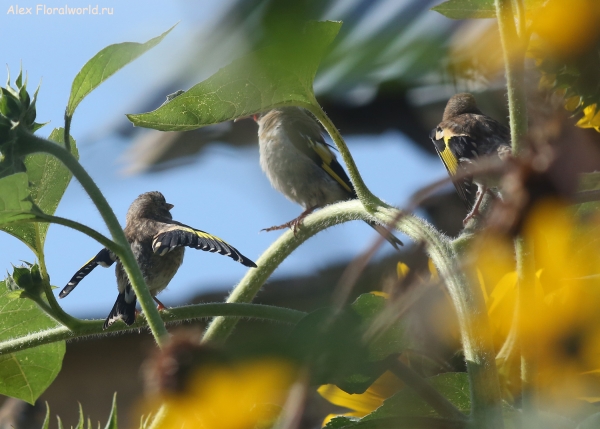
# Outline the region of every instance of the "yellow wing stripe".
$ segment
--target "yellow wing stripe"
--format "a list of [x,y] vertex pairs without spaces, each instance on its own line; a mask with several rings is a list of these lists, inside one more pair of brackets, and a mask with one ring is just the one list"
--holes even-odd
[[350,186],[331,169],[330,165],[334,158],[334,156],[331,152],[326,146],[321,143],[310,140],[309,141],[313,149],[318,155],[322,161],[322,168],[333,178],[346,190],[350,193],[354,192],[353,191]]
[[312,143],[313,148],[317,153],[324,163],[329,164],[331,163],[334,157],[330,150],[325,146],[322,144],[318,142],[314,142],[313,140],[310,140],[311,145]]
[[455,175],[458,169],[458,160],[451,151],[449,147],[449,141],[451,138],[451,136],[444,136],[445,149],[440,153],[441,158],[451,174],[451,175]]
[[322,168],[333,178],[345,189],[350,193],[354,192],[352,190],[345,181],[340,178],[327,164],[323,163]]
[[227,242],[216,236],[197,230],[195,230],[191,228],[181,228],[183,229],[193,233],[199,237],[209,239],[211,239],[221,243],[228,244]]

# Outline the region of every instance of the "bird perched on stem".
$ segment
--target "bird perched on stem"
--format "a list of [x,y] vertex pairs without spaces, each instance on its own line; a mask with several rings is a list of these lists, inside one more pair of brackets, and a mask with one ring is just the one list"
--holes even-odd
[[[496,157],[505,162],[511,156],[510,137],[509,129],[494,119],[486,115],[479,110],[474,97],[468,93],[460,93],[451,97],[446,106],[441,123],[431,131],[430,137],[434,144],[437,152],[451,177],[460,199],[464,202],[469,212],[463,223],[479,214],[479,208],[486,192],[498,186],[493,180],[485,176],[474,178],[470,177],[454,180],[455,176],[467,166],[476,163],[478,158],[487,157]],[[475,189],[473,185],[477,185],[477,192],[475,198],[473,194]]]
[[[268,231],[290,228],[296,233],[303,219],[317,208],[341,201],[358,198],[352,183],[344,170],[337,160],[331,146],[324,141],[319,123],[304,109],[297,107],[281,107],[253,116],[259,126],[258,132],[259,140],[260,164],[274,188],[280,192],[290,200],[301,205],[305,209],[298,217],[284,224],[264,229]],[[385,227],[372,221],[366,222],[385,237],[397,249],[402,243],[398,238],[388,232]]]
[[[150,292],[161,310],[165,307],[155,296],[165,289],[183,261],[185,246],[226,255],[248,267],[256,267],[256,264],[244,256],[236,249],[221,239],[208,233],[193,228],[173,220],[170,211],[174,206],[166,202],[164,196],[158,191],[143,193],[134,200],[127,212],[124,232]],[[136,297],[123,266],[114,253],[105,247],[98,254],[79,269],[59,294],[59,298],[64,298],[97,266],[109,267],[116,261],[116,275],[119,294],[115,303],[103,326],[105,330],[119,319],[130,325],[135,322],[136,312]]]

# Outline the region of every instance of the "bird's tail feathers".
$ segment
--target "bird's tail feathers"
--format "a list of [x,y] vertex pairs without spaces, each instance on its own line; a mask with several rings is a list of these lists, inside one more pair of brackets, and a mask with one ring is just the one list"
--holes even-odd
[[399,246],[403,246],[403,242],[390,232],[383,226],[373,221],[366,221],[366,223],[374,229],[386,239],[395,249],[399,250]]
[[116,301],[110,313],[104,322],[103,329],[107,329],[109,327],[118,320],[121,320],[128,325],[132,325],[135,321],[136,315],[136,299],[134,294],[132,303],[127,303],[125,293],[119,293]]

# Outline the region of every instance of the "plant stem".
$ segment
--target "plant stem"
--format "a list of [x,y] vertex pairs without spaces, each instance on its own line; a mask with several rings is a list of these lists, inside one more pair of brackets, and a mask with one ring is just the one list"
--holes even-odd
[[381,200],[371,193],[364,182],[341,134],[323,110],[315,99],[312,104],[302,106],[313,114],[318,119],[329,134],[336,145],[343,160],[348,170],[352,183],[359,198],[369,213],[373,213],[380,206],[385,205]]
[[[512,147],[514,157],[522,157],[527,154],[528,149],[526,137],[527,127],[526,97],[524,87],[524,57],[526,36],[524,9],[519,11],[519,18],[521,41],[517,34],[512,7],[511,0],[495,0],[496,9],[505,62]],[[535,280],[535,266],[533,258],[533,243],[526,243],[524,237],[518,237],[515,241],[517,264],[518,288],[518,314],[517,321],[522,319],[523,312],[532,310],[531,305],[535,304],[534,290]],[[535,420],[535,394],[532,384],[535,377],[535,361],[534,357],[535,345],[534,339],[529,340],[520,334],[519,341],[521,348],[521,378],[523,390],[522,400],[525,419]]]
[[[524,57],[525,47],[522,40],[520,40],[517,34],[511,0],[495,0],[496,14],[498,18],[498,22],[504,57],[506,73],[508,102],[512,148],[514,156],[521,156],[526,150],[526,144],[525,137],[527,133],[527,126],[526,97],[524,87]],[[519,19],[524,21],[524,16]]]
[[[502,416],[500,390],[495,363],[495,357],[485,303],[480,289],[470,284],[456,265],[457,256],[447,238],[424,221],[411,215],[404,215],[394,227],[416,240],[423,240],[428,244],[427,251],[440,272],[440,276],[444,278],[458,314],[472,392],[472,416],[475,421],[482,423],[480,427],[502,428]],[[294,250],[303,242],[321,230],[337,224],[356,219],[372,219],[358,200],[352,200],[328,206],[306,217],[296,237],[289,231],[284,232],[257,261],[258,268],[248,272],[228,298],[227,302],[250,302],[277,266]],[[225,317],[217,317],[212,322],[203,338],[204,342],[224,342],[234,328],[237,320]],[[398,210],[387,207],[380,207],[374,215],[380,222],[387,223],[394,221],[398,214]],[[487,315],[483,319],[475,315]],[[489,420],[496,423],[486,424]]]
[[[535,264],[532,244],[527,242],[524,237],[520,236],[515,239],[517,266],[518,290],[517,310],[518,315],[516,319],[518,324],[524,320],[529,319],[537,320],[537,308],[535,296]],[[525,422],[529,421],[533,423],[536,414],[535,409],[536,395],[534,384],[537,366],[535,357],[537,350],[536,336],[526,335],[518,328],[518,341],[521,353],[521,374],[522,406],[524,413]]]
[[[167,323],[205,318],[217,316],[225,316],[238,318],[242,317],[291,324],[297,323],[306,313],[296,310],[279,307],[255,304],[206,303],[167,309],[160,314],[163,321]],[[54,342],[101,334],[105,332],[115,333],[120,332],[135,331],[147,326],[147,321],[143,316],[137,318],[136,323],[130,326],[121,323],[113,325],[109,330],[103,330],[104,320],[86,320],[74,319],[78,321],[72,329],[62,326],[45,330],[10,340],[0,342],[0,355]]]
[[64,117],[65,123],[64,130],[64,134],[63,141],[64,139],[65,148],[70,154],[71,152],[70,131],[70,127],[72,118],[73,117],[68,114],[68,107],[66,108]]
[[[37,211],[36,218],[26,219],[14,222],[14,224],[23,223],[37,223],[42,222],[58,224],[69,227],[84,233],[102,244],[117,254],[122,253],[119,246],[111,240],[89,227],[74,221],[60,217],[45,214]],[[49,305],[49,308],[38,301],[38,305],[51,317],[70,329],[75,328],[79,319],[73,317],[66,313],[58,303],[53,293],[46,270],[42,251],[38,256],[40,266],[40,270],[45,283],[44,288],[45,295]]]
[[[246,303],[251,302],[265,282],[277,267],[298,247],[305,241],[317,233],[331,226],[358,219],[371,219],[358,200],[352,200],[327,206],[305,218],[296,235],[290,230],[285,231],[260,257],[256,262],[257,268],[249,270],[232,292],[227,299],[227,303]],[[202,342],[224,342],[233,330],[238,319],[223,317],[216,317],[209,326],[203,338]]]
[[72,220],[43,213],[35,213],[36,218],[25,219],[14,222],[15,224],[20,223],[26,223],[41,222],[59,224],[76,230],[85,234],[99,242],[100,244],[116,253],[120,250],[115,242],[93,229],[87,226]]
[[141,272],[122,229],[114,213],[98,187],[72,154],[57,144],[22,131],[19,135],[19,149],[23,155],[39,152],[47,153],[59,159],[72,173],[88,194],[98,209],[106,224],[114,240],[120,247],[118,256],[128,276],[142,308],[148,319],[150,328],[158,346],[162,348],[168,338],[168,332],[155,306],[151,295],[146,285]]

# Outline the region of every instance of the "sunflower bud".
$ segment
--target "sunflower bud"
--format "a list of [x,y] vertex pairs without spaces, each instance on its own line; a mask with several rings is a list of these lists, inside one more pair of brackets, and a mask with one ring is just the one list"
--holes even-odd
[[36,296],[42,293],[43,289],[43,282],[39,267],[37,264],[32,264],[25,262],[25,264],[18,267],[14,267],[13,273],[5,279],[8,289],[17,296],[23,296],[18,292],[25,292],[30,296]]
[[10,86],[10,74],[5,88],[0,87],[0,147],[13,140],[12,136],[12,132],[19,127],[22,127],[32,133],[44,125],[35,123],[36,113],[35,103],[39,87],[36,90],[32,99],[29,95],[26,88],[27,84],[27,78],[23,83],[22,76],[22,72],[20,72],[15,82],[16,89]]

